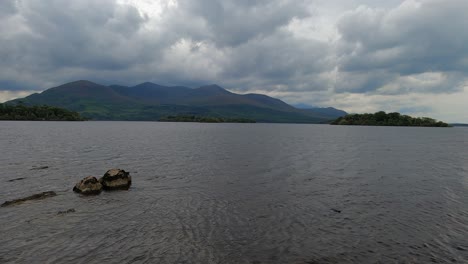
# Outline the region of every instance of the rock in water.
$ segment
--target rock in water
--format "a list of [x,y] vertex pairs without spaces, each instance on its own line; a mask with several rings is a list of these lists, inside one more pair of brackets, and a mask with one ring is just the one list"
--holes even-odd
[[102,190],[103,187],[101,183],[93,176],[88,176],[83,179],[78,183],[77,183],[73,189],[75,192],[86,195],[92,195],[99,194]]
[[27,201],[34,200],[39,200],[58,195],[56,193],[52,191],[47,191],[49,192],[45,192],[37,194],[36,194],[23,198],[13,200],[4,202],[1,206],[2,207],[4,207],[19,204]]
[[18,181],[26,179],[27,178],[21,177],[19,178],[17,178],[13,179],[7,181],[10,182]]
[[41,166],[39,167],[34,167],[29,170],[42,170],[50,168],[47,166]]
[[75,209],[71,208],[73,209],[69,209],[64,211],[60,211],[56,214],[61,215],[62,215],[70,213],[72,213],[76,212]]
[[131,177],[128,172],[125,171],[120,169],[110,169],[99,180],[105,190],[128,190],[131,184]]

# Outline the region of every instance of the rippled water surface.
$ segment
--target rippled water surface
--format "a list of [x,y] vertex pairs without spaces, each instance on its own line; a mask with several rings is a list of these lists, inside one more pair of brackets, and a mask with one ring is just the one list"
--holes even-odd
[[[208,124],[137,122],[0,122],[0,202],[45,191],[56,191],[58,196],[0,209],[0,263],[306,263],[468,263],[468,128],[339,127],[324,125],[238,124]],[[72,192],[75,183],[87,175],[102,176],[106,170],[115,167],[131,171],[133,184],[129,191],[107,192],[97,196],[83,197]],[[57,214],[68,209],[76,210],[66,214]],[[46,165],[48,169],[30,170]]]

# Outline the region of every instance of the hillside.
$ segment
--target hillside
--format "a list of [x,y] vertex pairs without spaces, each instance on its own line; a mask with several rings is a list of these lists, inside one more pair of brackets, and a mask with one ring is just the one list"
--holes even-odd
[[298,109],[302,109],[303,110],[312,112],[326,114],[324,115],[334,116],[338,117],[347,115],[347,113],[345,111],[331,107],[315,107],[307,104],[301,103],[297,104],[294,104],[293,106]]
[[247,94],[243,95],[230,92],[215,84],[193,88],[178,86],[169,87],[147,82],[131,87],[116,85],[105,86],[88,81],[81,80],[45,90],[44,92],[33,94],[24,98],[13,100],[7,103],[12,104],[20,102],[26,105],[48,105],[65,108],[79,113],[86,118],[97,120],[157,120],[169,116],[189,115],[220,118],[231,118],[250,119],[260,122],[318,123],[325,123],[347,113],[339,111],[325,111],[310,109],[298,109],[278,99],[260,94]]

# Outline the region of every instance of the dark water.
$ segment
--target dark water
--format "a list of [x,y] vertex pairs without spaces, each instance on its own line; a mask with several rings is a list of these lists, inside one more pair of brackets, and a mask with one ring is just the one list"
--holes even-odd
[[[44,191],[57,191],[59,196],[0,209],[0,263],[286,263],[468,263],[468,129],[353,127],[340,127],[321,125],[152,123],[148,122],[0,122],[0,202]],[[70,191],[74,184],[87,175],[101,176],[107,169],[115,167],[129,170],[134,178],[130,191],[106,193],[92,197],[82,197]],[[74,208],[75,212],[64,214],[56,213]],[[41,165],[50,167],[42,170],[30,170]],[[24,176],[23,180],[9,181]]]

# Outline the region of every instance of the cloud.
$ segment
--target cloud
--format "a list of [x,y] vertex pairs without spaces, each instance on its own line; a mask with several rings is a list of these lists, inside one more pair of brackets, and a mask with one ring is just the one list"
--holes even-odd
[[30,94],[38,92],[38,91],[31,90],[13,91],[4,90],[0,90],[0,102],[6,101],[18,98],[21,98],[30,95]]
[[2,27],[2,33],[0,37],[2,63],[0,65],[0,79],[20,83],[27,86],[37,85],[42,88],[49,83],[56,83],[67,80],[67,76],[57,76],[57,74],[65,69],[76,69],[76,73],[82,69],[111,71],[125,68],[134,61],[143,60],[145,56],[137,52],[139,46],[129,45],[127,39],[133,37],[138,31],[144,21],[135,7],[118,5],[111,1],[70,1],[51,0],[46,3],[42,1],[33,0],[29,1],[18,1],[16,6],[18,13],[12,17],[2,17],[1,21],[7,21],[8,27]]
[[225,1],[207,0],[185,0],[180,2],[181,9],[183,14],[190,17],[195,16],[204,20],[210,40],[221,46],[236,46],[258,37],[270,35],[278,28],[289,23],[290,19],[308,16],[306,5],[306,1],[293,1],[247,0],[229,0]]
[[[464,29],[468,22],[463,10],[468,9],[468,1],[451,1],[429,0],[422,1],[408,0],[397,7],[389,10],[361,6],[356,9],[345,13],[337,24],[341,37],[338,50],[340,58],[340,70],[346,76],[353,76],[362,80],[353,87],[345,87],[341,90],[355,89],[364,92],[377,90],[387,85],[402,83],[401,79],[416,79],[421,76],[443,75],[447,77],[447,81],[444,86],[439,83],[437,78],[428,78],[425,85],[419,83],[414,87],[414,91],[431,92],[447,92],[451,90],[455,91],[461,89],[459,84],[464,82],[463,74],[467,72],[468,47],[462,43],[468,41],[468,33]],[[412,88],[401,84],[401,93],[409,92]]]
[[403,98],[422,100],[431,96],[448,99],[455,94],[466,99],[468,60],[468,32],[464,29],[468,24],[464,11],[468,9],[468,2],[461,0],[348,0],[302,0],[298,1],[276,0],[235,1],[197,0],[87,0],[67,1],[13,0],[0,2],[0,86],[5,98],[24,91],[40,90],[78,79],[88,79],[105,84],[117,83],[131,85],[149,80],[160,84],[196,86],[209,83],[217,83],[233,91],[242,92],[260,92],[279,97],[291,103],[301,102],[322,106],[340,106],[350,111],[386,110],[395,108],[394,103],[402,102],[400,109],[415,111],[452,112],[458,105],[452,106],[444,102],[411,101]]
[[[130,1],[117,2],[109,0],[101,1],[84,0],[71,2],[60,0],[51,0],[46,5],[43,1],[34,0],[30,1],[18,1],[15,27],[4,28],[2,33],[11,37],[0,37],[0,42],[3,48],[0,56],[5,57],[4,63],[0,67],[11,69],[1,79],[44,87],[47,82],[39,83],[36,77],[51,74],[48,79],[58,83],[74,78],[95,78],[104,75],[117,80],[123,70],[137,75],[129,81],[144,81],[139,78],[156,79],[164,83],[176,82],[176,75],[181,82],[219,81],[228,75],[227,68],[235,64],[225,59],[219,59],[228,56],[236,56],[240,50],[251,52],[259,46],[257,42],[269,37],[293,19],[308,15],[304,8],[305,2],[290,3],[286,1],[181,1],[174,4],[160,4],[158,16],[150,17],[152,13],[149,9],[140,9]],[[68,72],[59,78],[53,73]],[[16,33],[18,27],[26,29],[20,33]],[[216,78],[217,74],[222,71],[226,73]],[[75,74],[63,69],[74,69]],[[250,49],[245,47],[247,43],[252,43]],[[146,74],[142,74],[141,68],[146,68]],[[117,78],[111,77],[113,71]],[[83,72],[91,76],[82,76]]]

